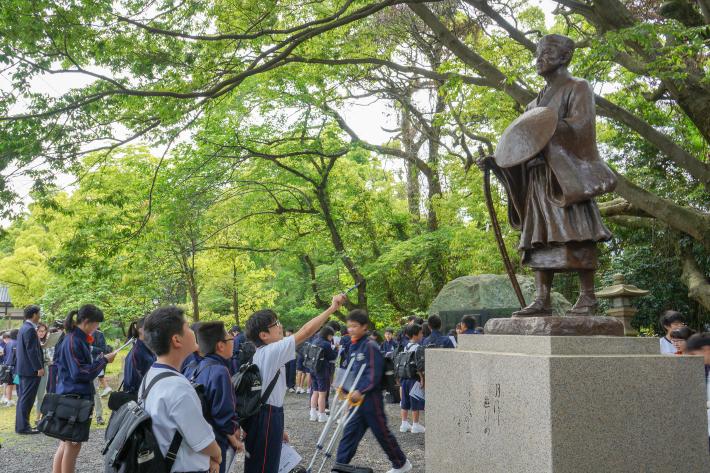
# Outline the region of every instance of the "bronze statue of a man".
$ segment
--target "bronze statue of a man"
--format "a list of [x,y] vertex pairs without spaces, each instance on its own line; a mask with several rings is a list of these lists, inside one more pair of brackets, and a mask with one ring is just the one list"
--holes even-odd
[[594,292],[594,275],[598,265],[596,243],[611,239],[611,234],[603,222],[594,197],[613,190],[616,183],[616,176],[600,158],[596,143],[594,94],[588,82],[583,79],[572,77],[568,70],[574,51],[574,42],[569,38],[559,35],[547,35],[541,39],[536,52],[537,73],[546,80],[546,86],[527,108],[548,107],[557,113],[557,124],[551,139],[537,155],[523,163],[507,167],[501,167],[491,160],[492,170],[505,187],[509,201],[508,213],[510,225],[521,232],[519,249],[522,253],[522,262],[535,271],[536,299],[526,307],[514,313],[513,317],[551,316],[550,293],[554,272],[577,272],[580,280],[580,296],[567,315],[594,315],[598,304]]

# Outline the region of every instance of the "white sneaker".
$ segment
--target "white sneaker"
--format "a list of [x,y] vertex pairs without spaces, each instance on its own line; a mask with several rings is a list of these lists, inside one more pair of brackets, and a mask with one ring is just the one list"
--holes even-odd
[[402,467],[390,469],[387,473],[405,473],[411,471],[413,468],[412,464],[407,459],[405,463]]
[[317,410],[313,409],[311,409],[310,412],[310,418],[309,416],[310,421],[318,421],[318,414]]
[[324,423],[328,421],[328,415],[324,413],[319,413],[318,416],[317,421],[320,423]]
[[424,433],[425,431],[425,427],[422,425],[418,423],[413,423],[411,427],[411,432],[416,434],[417,433]]
[[16,406],[16,401],[12,400],[8,400],[6,405],[9,406]]
[[112,388],[109,386],[108,386],[101,392],[100,397],[104,397],[108,395],[111,391],[112,393]]
[[301,394],[305,393],[305,390],[303,388],[299,387],[297,388],[296,389],[296,394]]
[[293,393],[297,392],[292,388],[289,388],[288,391],[289,393]]
[[412,426],[408,421],[403,421],[400,426],[400,432],[408,432],[411,430]]

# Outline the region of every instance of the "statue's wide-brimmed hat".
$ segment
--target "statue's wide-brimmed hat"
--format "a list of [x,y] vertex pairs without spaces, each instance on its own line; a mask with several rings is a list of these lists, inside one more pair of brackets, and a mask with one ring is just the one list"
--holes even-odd
[[537,155],[547,144],[555,132],[558,120],[558,112],[548,107],[536,107],[521,115],[509,125],[500,138],[494,157],[497,165],[502,168],[508,168],[525,162]]

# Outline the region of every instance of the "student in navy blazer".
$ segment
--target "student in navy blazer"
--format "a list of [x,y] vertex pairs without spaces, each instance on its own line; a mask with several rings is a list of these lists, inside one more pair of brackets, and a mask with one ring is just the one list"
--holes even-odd
[[[103,312],[97,307],[88,303],[77,310],[71,311],[65,321],[66,337],[56,348],[59,352],[56,359],[58,374],[56,393],[62,395],[73,395],[83,399],[90,400],[94,399],[95,390],[93,382],[106,365],[114,360],[117,352],[115,351],[101,355],[98,359],[94,360],[91,355],[91,343],[93,339],[92,335],[104,317]],[[60,441],[54,457],[52,472],[74,473],[76,462],[82,444],[68,441]]]
[[31,428],[29,421],[30,412],[35,401],[41,378],[44,374],[43,353],[37,333],[36,326],[40,319],[40,307],[35,305],[29,305],[24,310],[25,321],[19,331],[16,352],[16,368],[15,372],[19,377],[20,382],[18,386],[18,403],[16,411],[15,432],[19,434],[35,434],[40,432],[35,429]]

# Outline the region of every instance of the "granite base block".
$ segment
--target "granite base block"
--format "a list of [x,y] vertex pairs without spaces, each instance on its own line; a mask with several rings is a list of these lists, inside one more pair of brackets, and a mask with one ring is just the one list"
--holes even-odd
[[600,316],[549,316],[547,317],[518,317],[490,319],[485,325],[484,332],[490,335],[498,334],[509,335],[573,336],[624,336],[624,324],[615,318]]
[[[457,350],[427,349],[427,396],[426,469],[428,473],[642,473],[710,472],[703,360],[698,357],[675,357],[649,354],[650,341],[642,339],[586,337],[473,336],[465,337]],[[604,341],[619,341],[601,354],[589,354]]]

